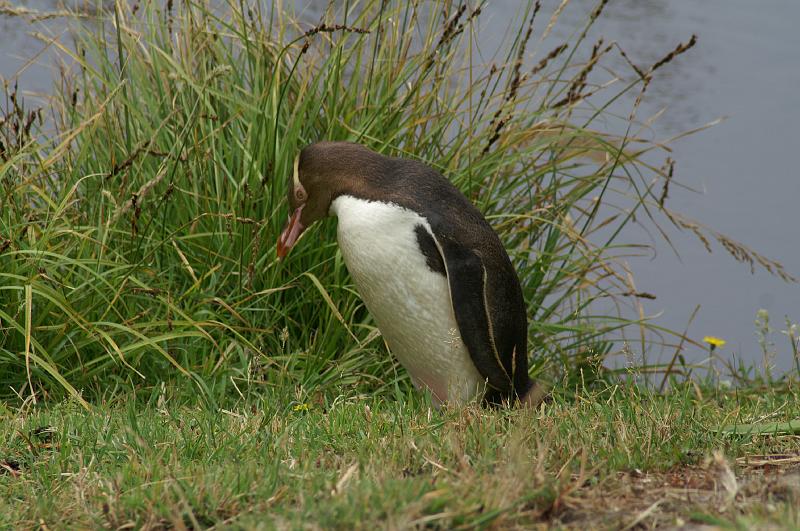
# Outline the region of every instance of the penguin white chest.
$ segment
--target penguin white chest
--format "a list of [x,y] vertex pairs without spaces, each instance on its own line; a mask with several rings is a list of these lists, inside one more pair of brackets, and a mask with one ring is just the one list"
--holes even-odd
[[332,202],[330,211],[338,217],[338,242],[347,267],[357,286],[361,296],[393,353],[409,372],[416,386],[429,389],[436,404],[446,401],[462,403],[475,398],[484,389],[484,379],[477,370],[460,336],[451,303],[448,281],[444,275],[430,269],[418,241],[417,231],[419,226],[433,238],[432,232],[426,219],[415,212],[395,204],[358,199],[350,196],[340,196]]

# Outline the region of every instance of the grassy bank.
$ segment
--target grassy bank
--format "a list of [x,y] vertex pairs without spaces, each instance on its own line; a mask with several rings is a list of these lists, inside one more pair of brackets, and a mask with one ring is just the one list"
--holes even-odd
[[[544,13],[534,2],[520,8],[519,24],[498,51],[481,49],[473,33],[483,4],[460,5],[449,1],[414,3],[365,0],[321,9],[312,22],[295,20],[290,14],[231,3],[212,9],[203,2],[117,4],[112,12],[98,12],[76,30],[75,43],[56,43],[68,64],[49,109],[32,109],[20,93],[7,86],[0,166],[0,395],[10,398],[92,397],[113,387],[152,383],[169,374],[182,374],[203,389],[207,382],[259,378],[273,386],[292,380],[304,392],[334,387],[381,393],[409,383],[390,359],[348,276],[335,245],[333,220],[312,229],[285,264],[276,262],[273,245],[286,216],[285,181],[298,148],[320,139],[357,140],[385,153],[419,158],[441,170],[474,200],[499,232],[518,270],[528,304],[533,371],[591,379],[603,378],[603,361],[610,355],[634,351],[641,360],[651,341],[670,343],[668,331],[659,330],[635,311],[638,295],[622,259],[642,246],[616,239],[622,227],[634,221],[662,219],[701,232],[664,206],[672,171],[643,160],[663,147],[637,137],[636,97],[626,117],[611,114],[607,107],[627,94],[642,94],[658,68],[692,46],[692,38],[652,65],[633,66],[618,80],[608,73],[606,62],[619,48],[603,42],[586,42],[586,31],[602,13],[602,1],[568,40],[542,50],[561,12]],[[626,126],[623,137],[604,133],[614,119]],[[740,260],[756,256],[736,247]]]
[[[227,529],[318,528],[358,529],[424,527],[447,529],[456,527],[523,528],[551,526],[576,529],[671,526],[710,523],[729,528],[796,528],[800,523],[800,463],[798,438],[769,425],[800,417],[797,388],[728,393],[686,385],[666,397],[618,387],[572,395],[560,394],[538,411],[464,409],[433,412],[414,393],[390,402],[376,397],[318,397],[308,402],[286,401],[290,389],[280,393],[258,392],[211,409],[177,387],[159,387],[108,399],[88,413],[72,400],[49,408],[0,412],[0,526],[13,525],[22,528],[223,528]],[[726,434],[723,429],[732,422],[760,422],[766,433]]]

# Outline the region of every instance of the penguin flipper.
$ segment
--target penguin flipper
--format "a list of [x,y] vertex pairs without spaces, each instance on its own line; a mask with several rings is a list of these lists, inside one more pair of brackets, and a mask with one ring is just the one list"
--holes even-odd
[[460,335],[478,372],[487,380],[489,386],[504,395],[511,393],[514,388],[513,364],[512,359],[514,353],[500,353],[494,335],[493,325],[487,301],[487,270],[481,258],[474,250],[445,239],[438,242],[443,255],[453,308]]

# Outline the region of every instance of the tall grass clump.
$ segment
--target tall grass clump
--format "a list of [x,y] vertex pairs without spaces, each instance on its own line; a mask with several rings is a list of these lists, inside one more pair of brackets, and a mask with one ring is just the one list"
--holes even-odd
[[616,242],[620,229],[640,214],[645,219],[661,210],[670,172],[647,164],[642,156],[658,147],[634,137],[636,98],[620,136],[601,131],[613,116],[607,107],[627,92],[642,94],[654,69],[694,44],[685,43],[652,67],[633,65],[625,83],[601,68],[616,46],[585,39],[606,2],[601,2],[570,40],[549,46],[560,12],[544,13],[538,2],[521,9],[518,26],[488,65],[480,54],[475,31],[483,2],[354,0],[325,7],[308,23],[275,5],[197,2],[121,2],[91,23],[77,27],[74,44],[58,44],[71,70],[59,80],[49,121],[29,109],[9,86],[0,132],[0,395],[34,399],[66,393],[78,396],[184,375],[201,386],[288,385],[300,394],[327,388],[391,392],[405,385],[357,294],[335,246],[335,220],[311,229],[286,263],[277,262],[273,244],[286,218],[285,183],[296,153],[304,145],[321,139],[358,141],[386,154],[418,158],[442,171],[476,203],[499,232],[519,272],[529,310],[531,354],[538,372],[550,361],[574,375],[576,367],[599,367],[605,355],[619,350],[613,332],[642,322],[596,312],[597,299],[623,300],[637,295],[618,259],[637,247]]

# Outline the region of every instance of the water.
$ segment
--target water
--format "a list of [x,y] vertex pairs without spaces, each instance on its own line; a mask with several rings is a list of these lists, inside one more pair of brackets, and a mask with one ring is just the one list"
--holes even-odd
[[[693,33],[700,37],[696,48],[669,66],[658,76],[644,110],[646,114],[667,106],[666,120],[657,122],[657,139],[727,116],[723,123],[673,144],[678,179],[704,194],[672,188],[669,202],[670,206],[784,264],[795,277],[800,277],[797,201],[800,196],[800,175],[796,160],[800,142],[797,126],[800,121],[800,34],[795,26],[800,19],[800,3],[793,0],[750,2],[743,0],[670,0],[627,0],[613,2],[599,30],[608,38],[618,40],[634,59],[647,65]],[[763,359],[753,322],[759,309],[769,310],[777,355],[772,361],[778,370],[788,370],[794,365],[784,331],[786,317],[800,322],[800,285],[786,283],[759,270],[752,276],[748,267],[733,261],[718,244],[711,255],[694,237],[669,231],[682,256],[678,259],[666,245],[658,244],[655,258],[631,261],[639,289],[656,294],[659,299],[643,303],[648,314],[663,312],[658,322],[672,329],[684,329],[695,306],[701,307],[689,330],[691,337],[718,336],[729,341],[722,352],[761,364]]]
[[[795,0],[703,0],[613,0],[591,34],[618,41],[636,63],[649,65],[694,33],[699,37],[698,46],[660,71],[639,115],[648,115],[666,107],[667,111],[654,127],[654,138],[664,138],[726,116],[724,123],[673,143],[677,179],[702,194],[671,186],[668,205],[784,264],[790,273],[800,278],[800,240],[797,235],[800,180],[796,159],[800,149],[800,33],[795,26],[800,19],[800,3]],[[786,283],[760,270],[751,275],[748,267],[732,260],[718,244],[711,255],[693,236],[670,229],[669,233],[680,253],[679,258],[659,238],[654,238],[655,256],[630,260],[638,290],[656,294],[656,301],[643,301],[646,312],[667,328],[684,330],[695,307],[701,306],[689,329],[689,336],[699,341],[705,335],[716,335],[729,341],[721,352],[760,365],[764,362],[753,322],[759,309],[769,310],[777,355],[771,362],[779,372],[793,368],[788,341],[780,333],[786,316],[800,322],[800,285]],[[0,15],[0,77],[10,80],[28,59],[46,47],[20,19]],[[485,9],[479,39],[484,50],[491,50],[519,13],[518,0],[495,0]],[[52,63],[43,58],[20,74],[20,85],[32,99],[51,90]],[[556,36],[567,36],[595,5],[594,0],[572,0],[556,30]],[[65,24],[56,20],[36,24],[35,31],[64,36]],[[648,235],[632,226],[622,238],[649,241]],[[48,0],[38,0],[19,5],[42,10],[55,8]],[[689,359],[701,359],[704,351],[691,345],[684,352]]]

